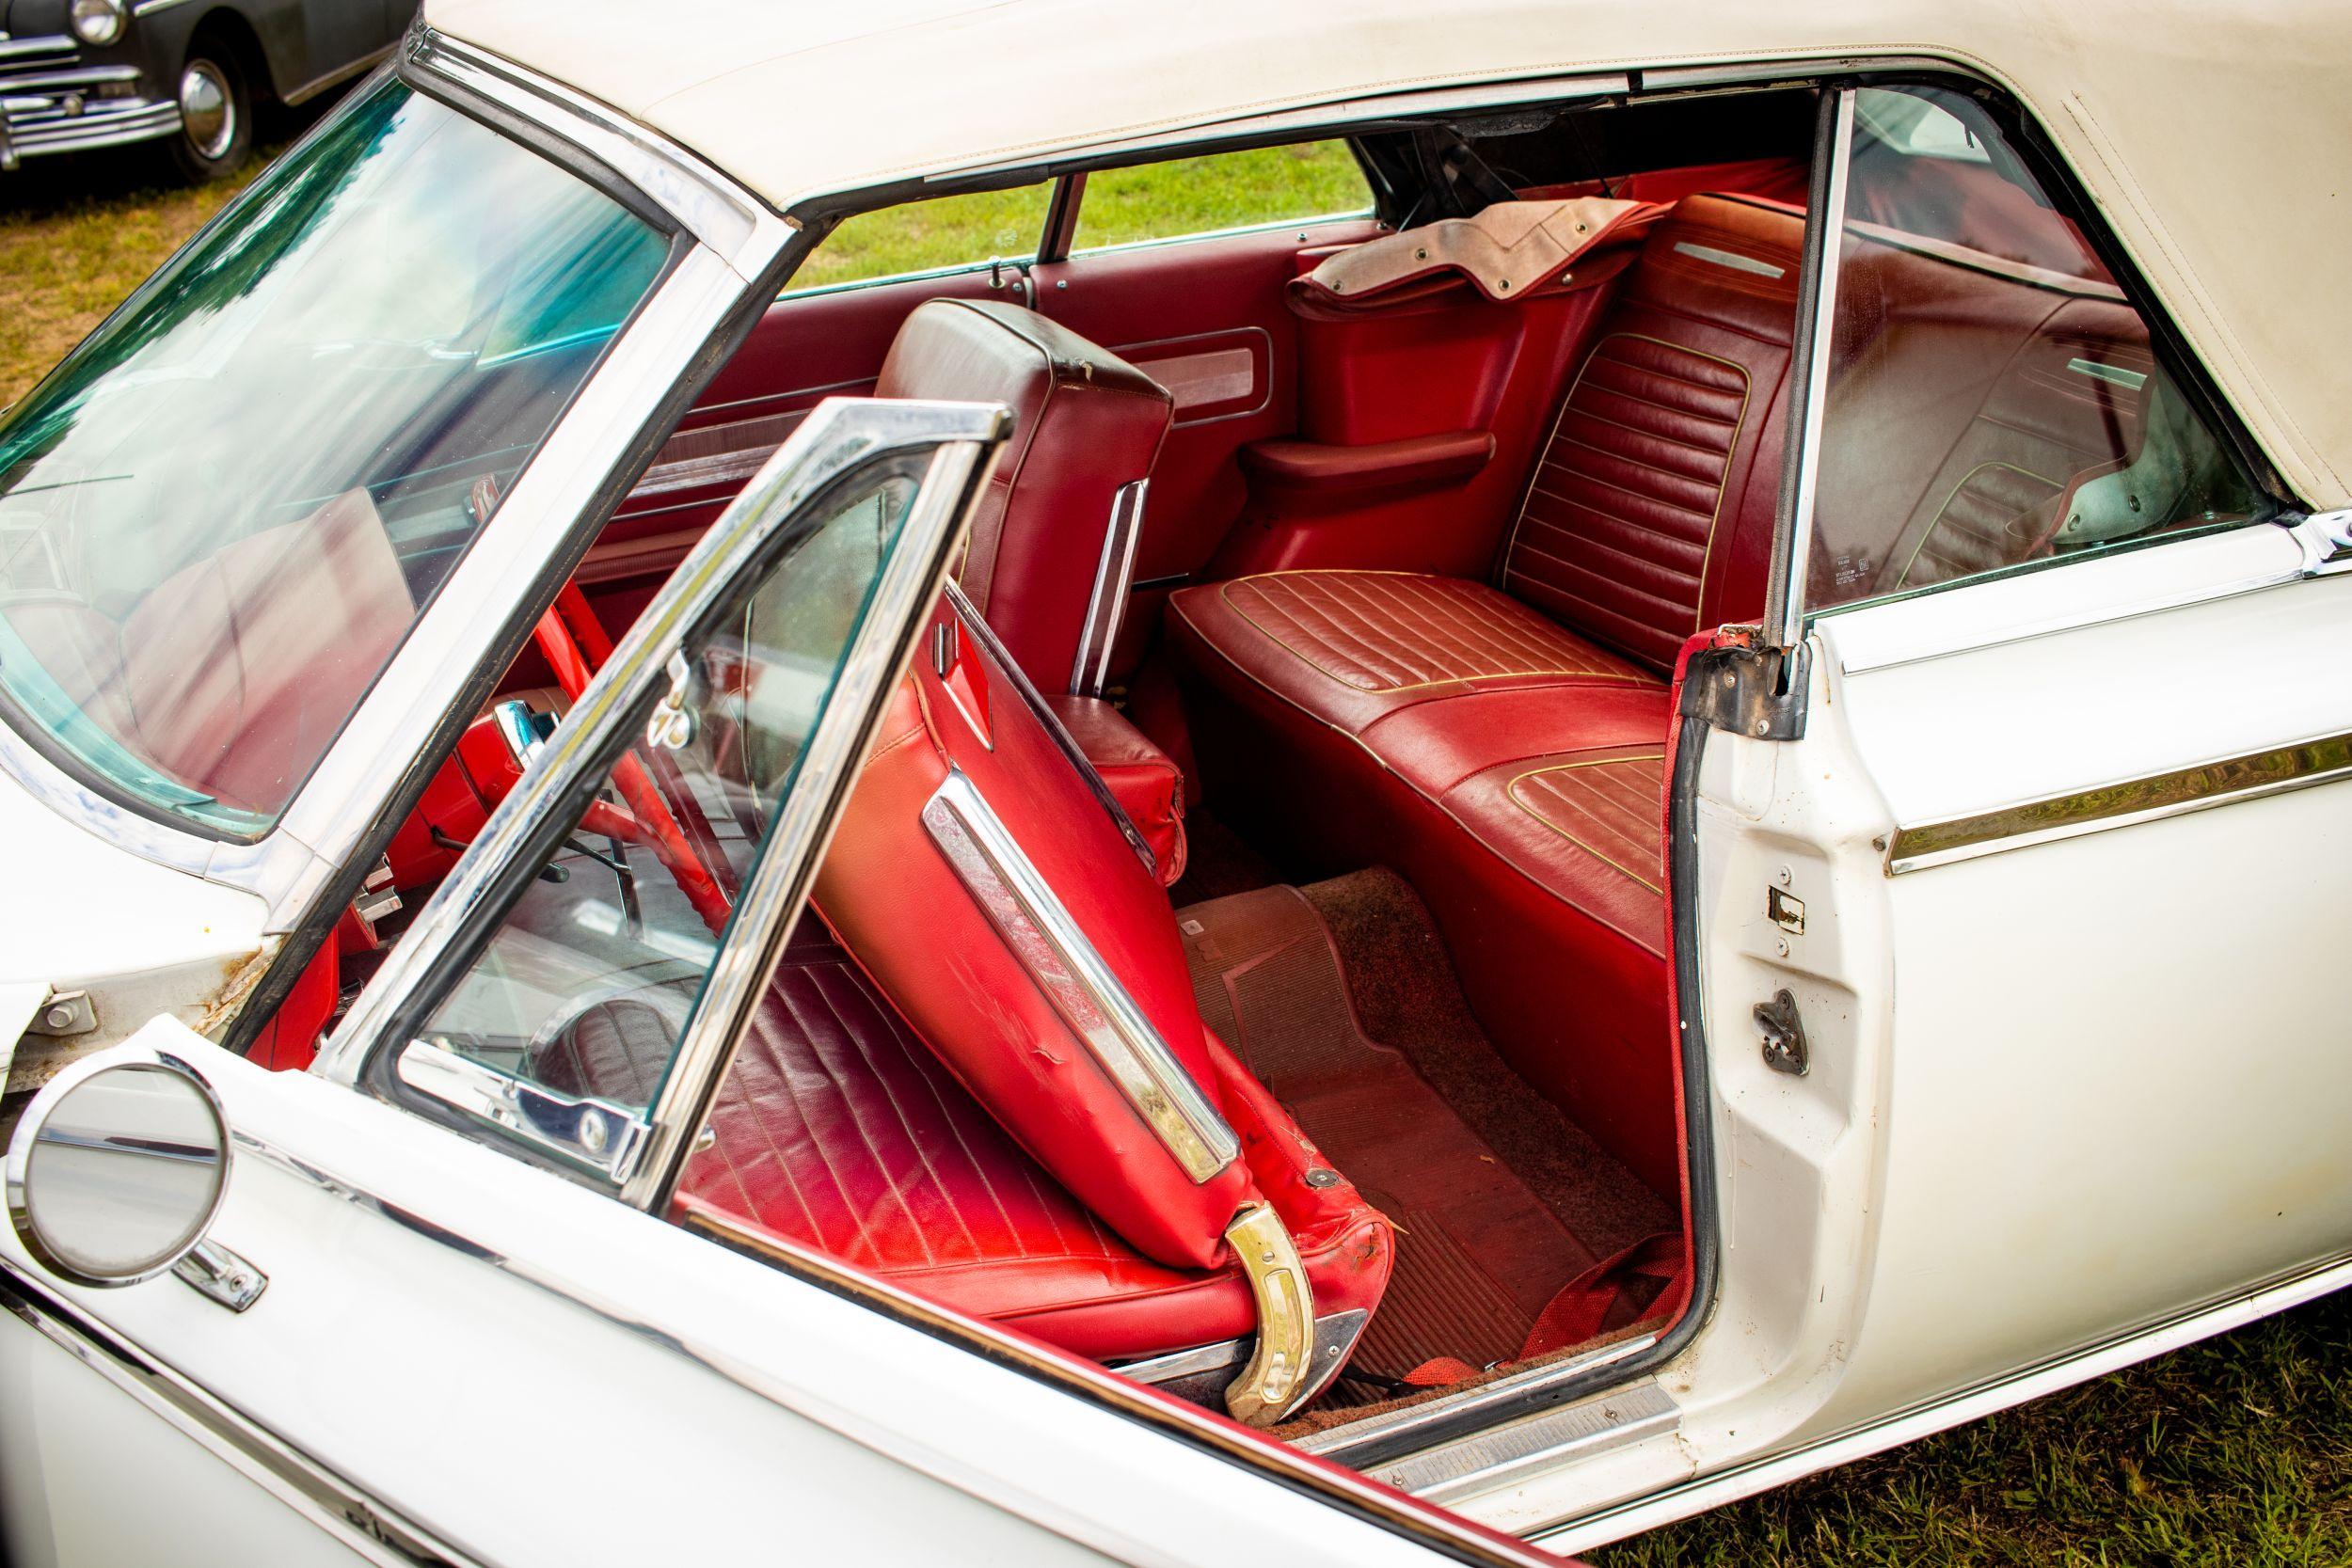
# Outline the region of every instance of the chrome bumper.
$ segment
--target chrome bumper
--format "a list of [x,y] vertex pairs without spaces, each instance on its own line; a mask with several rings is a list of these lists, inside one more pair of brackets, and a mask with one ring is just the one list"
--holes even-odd
[[68,37],[0,40],[0,170],[11,169],[26,157],[121,146],[175,135],[182,124],[177,100],[144,95],[137,67],[127,64],[83,66],[77,45]]

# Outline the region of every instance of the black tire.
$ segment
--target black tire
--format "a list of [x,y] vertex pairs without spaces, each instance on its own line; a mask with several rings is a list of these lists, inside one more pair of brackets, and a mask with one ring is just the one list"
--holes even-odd
[[199,38],[192,43],[174,86],[183,105],[183,128],[165,145],[169,166],[185,183],[199,184],[227,178],[239,170],[251,155],[254,136],[254,103],[246,75],[234,54],[215,38]]

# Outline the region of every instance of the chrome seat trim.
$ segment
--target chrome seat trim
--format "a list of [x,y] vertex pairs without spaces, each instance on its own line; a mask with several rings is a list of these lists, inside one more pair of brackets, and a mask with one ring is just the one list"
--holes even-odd
[[930,834],[1029,974],[1172,1157],[1195,1182],[1206,1182],[1230,1165],[1240,1150],[1237,1138],[975,785],[960,771],[952,769],[921,812]]

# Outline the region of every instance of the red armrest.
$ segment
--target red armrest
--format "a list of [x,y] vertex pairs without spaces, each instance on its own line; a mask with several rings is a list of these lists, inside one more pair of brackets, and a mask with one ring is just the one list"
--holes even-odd
[[1181,768],[1105,700],[1069,694],[1047,694],[1044,698],[1143,836],[1155,858],[1157,878],[1162,887],[1172,885],[1184,872],[1187,848],[1183,823],[1184,784]]
[[1268,439],[1241,447],[1238,457],[1254,484],[1270,488],[1309,491],[1320,496],[1359,498],[1375,492],[1388,492],[1468,479],[1485,467],[1495,451],[1495,438],[1488,431],[1478,430],[1442,433],[1367,445],[1344,446],[1294,439]]

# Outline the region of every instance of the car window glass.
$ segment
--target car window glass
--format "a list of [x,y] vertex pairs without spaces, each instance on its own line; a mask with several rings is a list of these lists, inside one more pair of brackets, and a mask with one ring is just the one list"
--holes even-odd
[[2052,199],[1976,101],[1935,87],[1872,88],[1858,92],[1845,228],[1842,236],[1807,601],[1815,610],[1950,584],[2007,569],[2077,559],[2182,529],[2247,520],[2267,506],[2227,448],[2157,359],[2144,321],[2101,263],[2079,225]]
[[1277,223],[1370,213],[1374,202],[1370,186],[1348,144],[1342,140],[1210,154],[1089,174],[1081,198],[1073,249],[1084,250]]
[[659,704],[600,781],[567,832],[414,1036],[433,1047],[548,1089],[640,1113],[653,1103],[755,860],[871,600],[872,591],[915,494],[917,472],[902,465],[867,472],[825,503],[782,561],[764,572],[686,655],[685,724],[657,739],[650,732],[671,717]]
[[993,260],[1028,261],[1037,255],[1050,198],[1050,182],[1005,190],[960,194],[891,206],[848,216],[825,236],[791,277],[790,293],[983,264]]
[[0,708],[106,789],[183,825],[219,834],[258,837],[284,810],[667,262],[672,241],[573,173],[440,103],[389,82],[356,102],[262,177],[235,210],[192,243],[0,422]]

